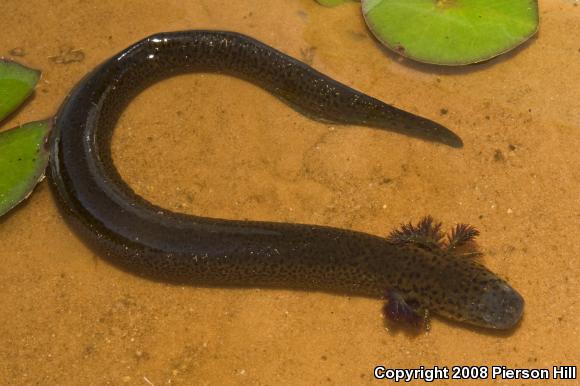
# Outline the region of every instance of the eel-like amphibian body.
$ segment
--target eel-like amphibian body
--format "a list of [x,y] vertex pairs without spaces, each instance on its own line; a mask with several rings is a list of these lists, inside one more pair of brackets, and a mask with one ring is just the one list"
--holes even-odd
[[[364,125],[395,131],[459,147],[462,140],[441,125],[390,106],[328,78],[305,64],[251,38],[236,33],[216,31],[185,31],[159,34],[140,41],[112,57],[82,79],[69,95],[57,114],[51,140],[50,180],[59,200],[81,233],[113,262],[136,273],[170,281],[219,286],[261,286],[319,290],[376,297],[388,296],[389,304],[385,312],[393,319],[416,321],[427,310],[477,325],[500,329],[512,327],[521,317],[524,301],[509,285],[472,259],[457,257],[449,246],[442,247],[425,233],[426,225],[384,238],[348,230],[313,225],[214,219],[175,213],[151,204],[134,193],[120,177],[111,159],[111,136],[117,120],[124,108],[137,93],[152,82],[174,74],[189,72],[217,72],[237,76],[263,87],[309,116],[338,123]],[[458,243],[469,238],[461,235],[455,238]]]

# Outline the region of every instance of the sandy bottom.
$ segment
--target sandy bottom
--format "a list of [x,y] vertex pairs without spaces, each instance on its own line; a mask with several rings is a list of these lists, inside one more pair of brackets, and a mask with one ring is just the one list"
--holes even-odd
[[[167,81],[148,89],[132,104],[120,122],[114,140],[114,156],[121,173],[140,194],[168,209],[211,216],[327,224],[382,235],[401,223],[431,214],[450,225],[466,221],[480,228],[486,266],[508,279],[526,298],[525,318],[511,334],[491,334],[435,318],[431,333],[414,336],[385,330],[379,301],[315,293],[259,290],[229,290],[174,286],[140,279],[109,265],[87,248],[64,222],[44,181],[28,202],[0,221],[0,383],[13,385],[286,384],[365,384],[373,382],[372,369],[377,365],[395,368],[466,365],[503,365],[514,368],[545,368],[577,364],[580,356],[579,307],[580,154],[580,6],[573,1],[541,1],[541,29],[536,38],[512,54],[475,67],[442,69],[408,62],[382,50],[365,29],[357,2],[334,9],[320,8],[313,0],[79,1],[30,1],[2,0],[0,54],[44,70],[33,101],[3,125],[4,129],[52,115],[72,86],[101,61],[140,38],[159,31],[207,28],[232,30],[249,34],[352,86],[399,107],[442,122],[464,138],[465,148],[458,150],[394,134],[356,127],[335,127],[308,120],[257,87],[236,79],[212,75],[189,75]],[[541,384],[532,380],[498,381],[507,385]]]

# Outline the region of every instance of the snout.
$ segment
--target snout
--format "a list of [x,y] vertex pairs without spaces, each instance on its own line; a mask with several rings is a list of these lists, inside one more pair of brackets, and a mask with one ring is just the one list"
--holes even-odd
[[498,282],[491,289],[485,292],[481,299],[479,306],[482,313],[482,318],[487,327],[497,329],[504,330],[512,328],[520,321],[523,314],[524,304],[524,300],[520,294],[514,289],[504,282]]

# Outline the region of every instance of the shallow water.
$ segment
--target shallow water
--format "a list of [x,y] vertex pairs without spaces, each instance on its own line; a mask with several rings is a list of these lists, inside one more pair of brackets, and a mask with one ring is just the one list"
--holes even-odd
[[[320,8],[313,0],[175,1],[28,1],[5,0],[2,4],[0,54],[44,71],[34,99],[3,125],[3,129],[52,115],[72,86],[98,63],[135,41],[158,31],[210,28],[243,32],[306,61],[332,77],[390,103],[441,122],[462,136],[466,146],[460,150],[365,128],[332,126],[308,120],[259,88],[240,80],[214,75],[181,76],[153,86],[137,98],[120,121],[114,139],[114,156],[121,173],[138,193],[171,210],[217,217],[315,223],[385,234],[399,224],[431,213],[448,225],[466,221],[478,227],[486,265],[509,281],[526,299],[525,317],[519,327],[509,334],[493,334],[434,318],[430,334],[386,331],[379,301],[323,294],[264,290],[234,290],[179,287],[140,279],[107,264],[81,242],[62,219],[46,182],[41,183],[28,202],[0,221],[0,315],[0,384],[135,384],[365,384],[373,382],[372,369],[377,365],[399,368],[464,365],[503,365],[514,368],[541,368],[577,364],[580,357],[578,303],[580,204],[579,140],[580,110],[580,5],[569,1],[541,1],[541,30],[535,38],[513,53],[477,66],[439,69],[402,60],[380,48],[366,31],[356,2],[333,9]],[[507,385],[541,384],[537,381],[499,381]]]

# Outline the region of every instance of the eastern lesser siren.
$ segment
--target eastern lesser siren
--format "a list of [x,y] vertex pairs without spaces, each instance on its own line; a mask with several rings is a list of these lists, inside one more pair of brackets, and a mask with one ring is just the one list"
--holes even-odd
[[409,225],[387,239],[354,231],[314,225],[215,219],[175,213],[151,204],[136,194],[120,177],[111,159],[111,137],[116,123],[124,108],[138,92],[154,81],[180,73],[193,72],[217,72],[242,78],[262,87],[309,116],[337,123],[363,125],[394,131],[458,147],[462,145],[460,138],[439,124],[392,107],[335,81],[299,61],[249,37],[237,33],[217,31],[183,31],[153,35],[134,44],[106,61],[82,79],[72,91],[56,115],[51,141],[50,179],[59,200],[81,233],[100,249],[111,261],[133,272],[155,278],[203,285],[256,287],[260,286],[318,290],[382,298],[388,289],[389,305],[386,312],[391,318],[417,321],[425,310],[477,325],[494,328],[510,328],[520,320],[524,299],[503,280],[472,259],[458,257],[453,248],[475,236],[462,229],[444,246],[437,228],[430,219],[425,219],[416,227]]

